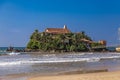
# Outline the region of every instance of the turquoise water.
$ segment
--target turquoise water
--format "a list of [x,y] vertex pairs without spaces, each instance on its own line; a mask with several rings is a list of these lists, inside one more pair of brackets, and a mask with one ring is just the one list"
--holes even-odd
[[[2,54],[4,51],[5,53],[8,48],[9,47],[0,47],[0,53]],[[25,50],[25,47],[12,47],[16,50]]]
[[110,51],[115,51],[116,49],[115,48],[117,47],[108,47],[106,48]]
[[[3,51],[7,50],[8,47],[0,47],[0,50]],[[24,47],[12,47],[15,49],[21,49],[21,50],[26,48]]]

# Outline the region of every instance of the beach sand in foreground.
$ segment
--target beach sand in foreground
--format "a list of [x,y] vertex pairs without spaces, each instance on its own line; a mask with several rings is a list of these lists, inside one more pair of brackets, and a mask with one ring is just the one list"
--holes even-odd
[[62,75],[48,76],[44,76],[32,77],[27,80],[120,80],[120,71],[115,71],[117,72],[106,72],[94,73],[80,74],[75,74],[65,75],[67,74]]

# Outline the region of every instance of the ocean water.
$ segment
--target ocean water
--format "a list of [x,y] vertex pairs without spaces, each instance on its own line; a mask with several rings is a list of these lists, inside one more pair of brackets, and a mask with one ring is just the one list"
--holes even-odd
[[[0,54],[5,54],[7,49],[9,48],[7,47],[0,47]],[[18,50],[25,50],[25,47],[13,47],[13,49]]]
[[97,52],[93,53],[92,52],[86,53],[78,53],[60,54],[49,54],[51,53],[45,54],[28,53],[24,53],[6,52],[5,51],[2,53],[1,51],[1,54],[5,54],[0,56],[0,76],[5,76],[13,74],[19,74],[26,73],[24,74],[34,73],[44,75],[50,75],[54,74],[67,72],[72,71],[78,71],[76,70],[83,71],[107,69],[109,71],[113,71],[120,70],[120,53],[112,52],[107,52],[101,53]]

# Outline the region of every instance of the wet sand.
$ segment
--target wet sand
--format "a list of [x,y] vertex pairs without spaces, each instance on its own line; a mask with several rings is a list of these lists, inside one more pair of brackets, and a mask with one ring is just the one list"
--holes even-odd
[[107,72],[93,73],[77,74],[68,74],[60,75],[46,76],[32,76],[27,79],[30,80],[120,80],[120,71],[117,71],[113,72]]

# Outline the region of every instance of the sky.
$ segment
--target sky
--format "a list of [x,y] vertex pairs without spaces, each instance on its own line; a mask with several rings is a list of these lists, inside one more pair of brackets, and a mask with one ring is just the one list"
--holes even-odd
[[119,44],[119,40],[118,39],[120,35],[118,35],[118,29],[120,26],[120,0],[0,0],[0,47],[16,46],[17,47],[25,47],[27,44],[31,35],[35,29],[37,29],[41,32],[42,32],[47,28],[63,28],[64,25],[68,25],[66,26],[73,32],[79,32],[83,31],[93,39],[91,40],[97,41],[102,40],[106,40],[108,45],[115,45]]

